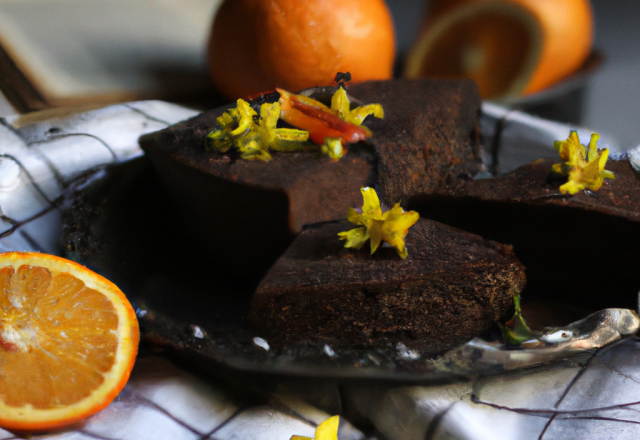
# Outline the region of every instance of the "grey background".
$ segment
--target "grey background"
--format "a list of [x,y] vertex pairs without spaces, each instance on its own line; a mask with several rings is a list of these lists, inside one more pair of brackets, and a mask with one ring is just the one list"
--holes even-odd
[[[606,133],[616,139],[621,147],[628,148],[640,145],[640,0],[592,0],[595,16],[596,31],[595,46],[604,52],[605,62],[589,80],[584,112],[584,124],[589,127]],[[387,0],[396,24],[397,41],[399,54],[405,53],[417,35],[426,5],[425,0]],[[0,115],[14,113],[0,95]]]
[[622,146],[630,147],[640,145],[640,0],[594,0],[593,3],[596,20],[596,46],[602,49],[605,55],[605,64],[590,81],[586,106],[586,125],[599,128],[614,135]]

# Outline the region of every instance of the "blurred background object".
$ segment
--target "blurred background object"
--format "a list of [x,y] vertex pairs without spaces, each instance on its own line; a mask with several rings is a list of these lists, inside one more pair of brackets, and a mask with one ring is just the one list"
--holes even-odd
[[[640,111],[640,88],[638,84],[638,73],[640,69],[640,29],[637,25],[640,15],[640,3],[636,0],[591,0],[595,28],[594,51],[579,71],[547,89],[511,102],[511,106],[555,120],[582,124],[612,134],[620,146],[626,149],[640,144],[640,126],[637,122]],[[419,34],[428,10],[436,0],[388,0],[396,25],[400,67],[403,61],[402,57],[408,53]],[[571,26],[573,17],[559,17]],[[573,41],[564,41],[565,46],[571,47]]]
[[[90,2],[74,0],[0,0],[0,89],[8,100],[0,100],[0,115],[74,103],[119,102],[134,99],[151,98],[194,103],[201,108],[213,108],[222,102],[207,76],[207,45],[214,14],[222,0],[94,0]],[[622,147],[633,147],[639,143],[640,88],[637,83],[640,66],[640,29],[637,25],[640,14],[640,3],[636,0],[591,0],[595,25],[595,50],[580,70],[546,89],[511,102],[512,106],[557,120],[581,123],[614,135]],[[472,0],[387,0],[395,26],[397,59],[395,75],[399,75],[407,53],[419,36],[427,11],[444,4],[447,8]],[[555,17],[569,26],[578,26],[574,16]],[[563,41],[565,47],[574,47],[574,41]]]
[[97,104],[145,99],[193,100],[213,90],[206,77],[206,41],[212,16],[219,5],[220,0],[102,0],[88,1],[66,0],[1,0],[0,5],[0,88],[16,109],[21,112],[73,104]]
[[231,100],[252,95],[279,87],[293,91],[331,84],[337,72],[351,72],[353,82],[391,78],[395,56],[395,41],[392,17],[384,0],[270,0],[225,0],[221,6],[214,22],[209,47],[209,69],[214,83],[222,93]]
[[407,56],[403,73],[407,77],[470,78],[475,80],[484,99],[496,100],[506,105],[552,119],[578,123],[580,119],[586,77],[597,68],[602,57],[592,52],[593,32],[593,17],[589,0],[430,0],[423,26]]
[[593,35],[593,20],[589,0],[432,0],[429,5],[424,26],[407,57],[404,75],[410,77],[470,78],[475,80],[484,99],[509,99],[541,91],[577,71],[587,58],[591,50]]

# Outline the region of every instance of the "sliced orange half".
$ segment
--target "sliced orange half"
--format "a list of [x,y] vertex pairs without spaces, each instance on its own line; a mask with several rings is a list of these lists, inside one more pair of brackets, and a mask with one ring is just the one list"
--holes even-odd
[[6,429],[26,431],[49,429],[71,425],[106,407],[117,395],[127,382],[136,357],[139,338],[139,330],[134,310],[124,295],[114,284],[83,266],[65,259],[47,254],[11,252],[0,254],[0,426]]
[[506,99],[537,92],[555,83],[578,70],[590,53],[593,40],[593,18],[589,0],[435,0],[430,3],[429,18],[408,56],[405,68],[405,77],[418,77],[470,78],[476,81],[482,97],[486,99]]

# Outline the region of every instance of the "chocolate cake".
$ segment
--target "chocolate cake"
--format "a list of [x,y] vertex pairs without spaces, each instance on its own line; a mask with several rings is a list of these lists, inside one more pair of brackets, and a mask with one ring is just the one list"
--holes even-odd
[[255,293],[249,318],[250,325],[271,344],[285,346],[314,341],[335,346],[379,346],[394,345],[399,342],[424,354],[441,352],[465,342],[489,327],[513,305],[513,296],[519,293],[525,285],[524,267],[515,257],[511,248],[430,220],[419,219],[406,237],[409,256],[403,261],[393,248],[381,248],[371,256],[367,245],[362,250],[345,249],[336,234],[354,226],[345,222],[336,222],[310,226],[301,232],[286,252],[269,271]]
[[581,191],[574,195],[562,194],[559,188],[567,179],[551,172],[551,166],[559,160],[539,160],[498,178],[469,181],[456,181],[431,193],[414,196],[408,204],[408,208],[418,211],[421,215],[513,246],[516,255],[527,268],[527,288],[524,295],[531,294],[538,298],[555,299],[561,298],[588,308],[617,307],[635,308],[637,294],[640,289],[640,271],[636,268],[640,257],[640,178],[626,159],[608,161],[605,168],[613,172],[615,179],[607,179],[598,191]]
[[[381,103],[385,113],[384,120],[369,118],[364,122],[374,134],[368,142],[351,145],[347,154],[339,162],[313,152],[274,153],[272,162],[245,161],[229,153],[222,154],[205,150],[206,135],[216,127],[216,120],[228,107],[210,111],[161,131],[141,137],[140,144],[153,162],[186,221],[201,245],[214,248],[213,259],[243,273],[265,270],[281,255],[304,225],[345,217],[348,207],[359,205],[361,187],[378,185],[383,202],[389,205],[408,200],[412,195],[431,192],[445,183],[472,176],[481,168],[479,133],[480,99],[475,85],[472,81],[399,80],[371,82],[353,85],[347,89],[354,103]],[[330,95],[336,88],[321,88],[305,92],[320,99]],[[277,93],[250,101],[255,106],[266,100],[277,100]]]

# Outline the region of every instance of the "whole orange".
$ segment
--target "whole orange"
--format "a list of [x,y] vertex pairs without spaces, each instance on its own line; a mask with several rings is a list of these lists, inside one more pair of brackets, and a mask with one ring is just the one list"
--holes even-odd
[[483,98],[507,98],[536,92],[552,85],[578,69],[589,56],[593,41],[593,18],[589,0],[432,0],[429,5],[428,16],[421,33],[408,56],[405,72],[405,76],[468,77],[477,81]]
[[216,14],[209,42],[208,57],[210,74],[216,87],[230,99],[247,96],[279,87],[294,91],[310,87],[327,85],[332,82],[337,72],[351,72],[353,82],[391,78],[395,54],[395,38],[392,18],[384,0],[225,0]]

